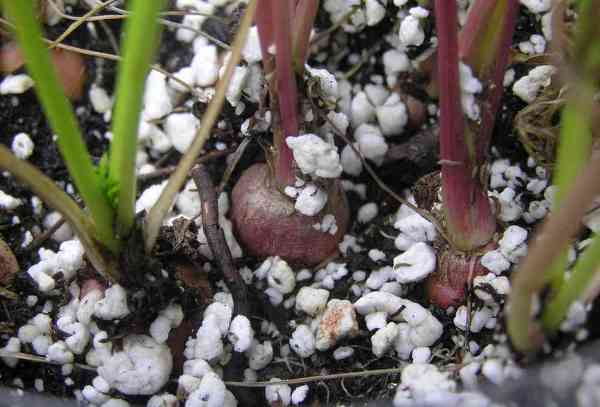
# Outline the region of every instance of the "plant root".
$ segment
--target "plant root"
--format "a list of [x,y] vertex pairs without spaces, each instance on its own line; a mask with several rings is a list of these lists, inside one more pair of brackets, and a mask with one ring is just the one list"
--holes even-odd
[[192,171],[192,178],[198,189],[201,201],[202,221],[205,234],[214,259],[218,264],[223,274],[224,279],[234,299],[234,315],[240,314],[249,315],[248,294],[246,285],[234,264],[232,256],[226,242],[224,233],[219,224],[219,218],[216,192],[207,169],[204,165],[200,164],[195,167]]

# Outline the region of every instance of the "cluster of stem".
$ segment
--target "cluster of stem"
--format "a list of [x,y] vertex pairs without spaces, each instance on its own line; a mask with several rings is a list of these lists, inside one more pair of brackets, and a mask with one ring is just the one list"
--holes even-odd
[[[455,1],[435,0],[436,27],[438,36],[437,65],[437,86],[439,94],[440,116],[439,122],[442,193],[447,242],[448,246],[438,255],[438,270],[427,279],[426,288],[430,302],[444,308],[464,303],[466,288],[476,276],[486,272],[478,260],[482,252],[488,249],[497,228],[496,218],[487,193],[487,155],[496,113],[499,107],[503,87],[502,82],[507,62],[518,9],[518,0],[487,1],[478,0],[471,6],[466,23],[459,35],[458,30],[457,5]],[[476,121],[466,118],[462,108],[459,66],[461,62],[467,65],[482,84],[483,90],[477,100],[481,118]]]
[[[271,101],[272,106],[276,107],[278,115],[274,129],[274,145],[276,153],[274,169],[275,180],[280,189],[295,182],[295,167],[292,153],[285,141],[286,137],[297,136],[299,131],[298,98],[298,88],[296,77],[302,75],[308,52],[311,29],[319,6],[319,0],[301,0],[297,2],[292,0],[258,0],[258,7],[256,21],[259,33],[265,76],[270,77],[269,82]],[[273,59],[272,55],[272,49],[276,51]]]
[[[496,221],[484,184],[486,158],[496,114],[499,106],[503,88],[502,81],[507,62],[518,9],[518,0],[494,1],[477,0],[471,8],[465,26],[458,36],[457,6],[455,1],[435,0],[436,27],[438,35],[437,73],[440,107],[440,150],[442,166],[442,188],[446,222],[451,243],[457,249],[468,252],[480,248],[489,242],[496,230]],[[461,60],[470,67],[484,87],[480,104],[481,118],[479,122],[467,121],[461,107],[459,64]]]

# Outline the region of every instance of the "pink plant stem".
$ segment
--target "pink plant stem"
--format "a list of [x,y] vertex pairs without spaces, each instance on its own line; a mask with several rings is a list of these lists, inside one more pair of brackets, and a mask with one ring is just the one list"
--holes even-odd
[[262,57],[263,55],[263,68],[266,76],[267,75],[271,74],[273,70],[273,63],[268,50],[274,43],[274,34],[273,30],[274,26],[273,13],[272,14],[273,6],[273,0],[258,0],[257,6],[257,10],[255,15],[255,19],[259,35]]
[[276,50],[275,63],[277,95],[282,132],[275,130],[275,145],[277,152],[277,160],[275,166],[275,174],[278,185],[282,187],[295,183],[295,175],[293,155],[285,141],[286,137],[297,136],[299,128],[297,103],[298,99],[296,79],[293,68],[292,51],[292,41],[291,30],[292,26],[293,0],[276,0],[272,3],[273,9],[273,19],[275,23],[274,29]]
[[482,118],[475,144],[477,164],[483,164],[492,134],[496,116],[501,100],[503,92],[503,81],[509,58],[511,44],[519,8],[519,0],[505,0],[500,2],[484,0],[478,0],[472,6],[465,24],[459,35],[459,50],[461,59],[470,66],[476,74],[484,83],[486,89],[485,98],[486,102],[481,105]]
[[310,37],[319,6],[319,0],[299,0],[296,10],[296,16],[294,21],[294,25],[293,36],[294,34],[293,49],[294,55],[293,55],[296,72],[300,75],[302,75],[310,46]]
[[485,146],[483,143],[479,143],[477,154],[483,157],[488,149],[495,122],[496,115],[500,106],[504,88],[503,83],[512,43],[512,39],[516,24],[519,7],[519,0],[507,0],[508,5],[502,30],[497,57],[495,61],[491,87],[488,102],[482,109],[483,117],[482,116],[481,134],[483,134],[482,141],[485,141]]
[[481,38],[476,37],[478,33],[480,33],[484,26],[489,24],[497,2],[495,1],[487,1],[476,1],[469,10],[467,19],[459,34],[459,49],[460,57],[464,58],[474,54],[481,44]]
[[442,180],[443,198],[449,235],[454,246],[459,250],[470,251],[482,246],[490,240],[496,228],[496,224],[487,195],[483,190],[479,178],[479,170],[476,159],[469,154],[469,145],[472,141],[468,135],[460,102],[461,98],[459,75],[459,57],[456,1],[435,0],[436,25],[438,36],[438,81],[440,89],[440,150],[442,161]]

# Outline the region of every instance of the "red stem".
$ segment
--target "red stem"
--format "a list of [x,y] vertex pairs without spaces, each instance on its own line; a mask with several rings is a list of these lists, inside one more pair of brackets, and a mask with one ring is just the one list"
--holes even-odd
[[459,35],[459,46],[460,56],[462,59],[469,58],[469,56],[475,55],[475,52],[481,47],[481,39],[476,36],[480,35],[486,26],[490,24],[490,19],[497,3],[496,1],[476,1],[471,7],[466,21]]
[[256,13],[255,16],[255,20],[258,30],[262,56],[263,60],[263,65],[265,76],[269,74],[273,71],[273,62],[268,50],[274,42],[274,31],[273,33],[274,24],[272,11],[273,7],[273,0],[258,0]]
[[519,0],[507,0],[499,1],[477,0],[471,8],[465,25],[459,34],[459,49],[461,59],[472,68],[475,74],[484,83],[484,102],[481,106],[482,118],[475,144],[477,163],[484,164],[485,154],[488,150],[497,112],[499,108],[503,92],[503,81],[506,68],[509,58],[511,44],[519,8]]
[[273,5],[273,18],[276,23],[274,28],[276,49],[275,62],[277,95],[282,132],[276,131],[274,135],[277,158],[275,169],[275,175],[279,186],[283,186],[293,184],[295,180],[294,162],[292,153],[285,141],[286,137],[297,136],[299,127],[297,103],[298,99],[296,79],[293,69],[292,52],[291,54],[292,40],[291,32],[292,22],[291,17],[293,12],[291,0],[274,0]]
[[[277,102],[279,110],[279,120],[274,122],[274,143],[277,154],[275,165],[275,175],[278,186],[282,187],[295,183],[295,172],[293,155],[285,141],[286,137],[295,136],[299,133],[298,104],[298,93],[293,61],[296,61],[298,72],[302,71],[308,50],[310,33],[318,8],[319,0],[259,0],[256,20],[258,28],[263,56],[263,66],[267,75],[273,72],[273,61],[268,51],[271,46],[275,44],[275,79],[270,81],[271,94]],[[292,29],[295,35],[292,39]]]
[[455,1],[435,0],[436,26],[438,37],[438,80],[440,91],[440,152],[442,160],[442,187],[448,232],[454,246],[459,249],[469,251],[482,246],[490,240],[496,229],[496,224],[487,195],[479,182],[478,160],[469,153],[469,142],[471,138],[466,130],[465,121],[460,102],[461,96],[459,77],[459,60],[457,10]]
[[307,58],[310,45],[310,36],[312,29],[319,7],[319,0],[299,0],[296,10],[296,17],[294,21],[293,39],[294,63],[296,71],[299,75],[302,75]]

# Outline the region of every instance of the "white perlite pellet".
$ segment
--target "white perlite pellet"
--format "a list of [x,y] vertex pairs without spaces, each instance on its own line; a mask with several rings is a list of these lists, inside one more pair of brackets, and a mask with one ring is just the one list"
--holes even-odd
[[305,134],[295,137],[287,137],[286,142],[292,151],[296,162],[303,174],[326,178],[334,178],[339,177],[342,171],[342,167],[336,146],[327,142],[320,137],[314,134]]
[[25,133],[18,133],[13,139],[11,146],[13,153],[19,158],[24,160],[29,158],[32,154],[34,149],[34,144],[29,135]]
[[550,85],[552,75],[556,72],[556,68],[550,65],[542,65],[534,68],[527,75],[522,77],[515,82],[513,86],[513,93],[527,103],[532,103],[537,96],[540,90]]
[[10,75],[6,76],[2,82],[0,82],[0,95],[15,94],[20,94],[24,93],[33,87],[34,83],[31,77],[25,74],[19,74],[15,75]]

